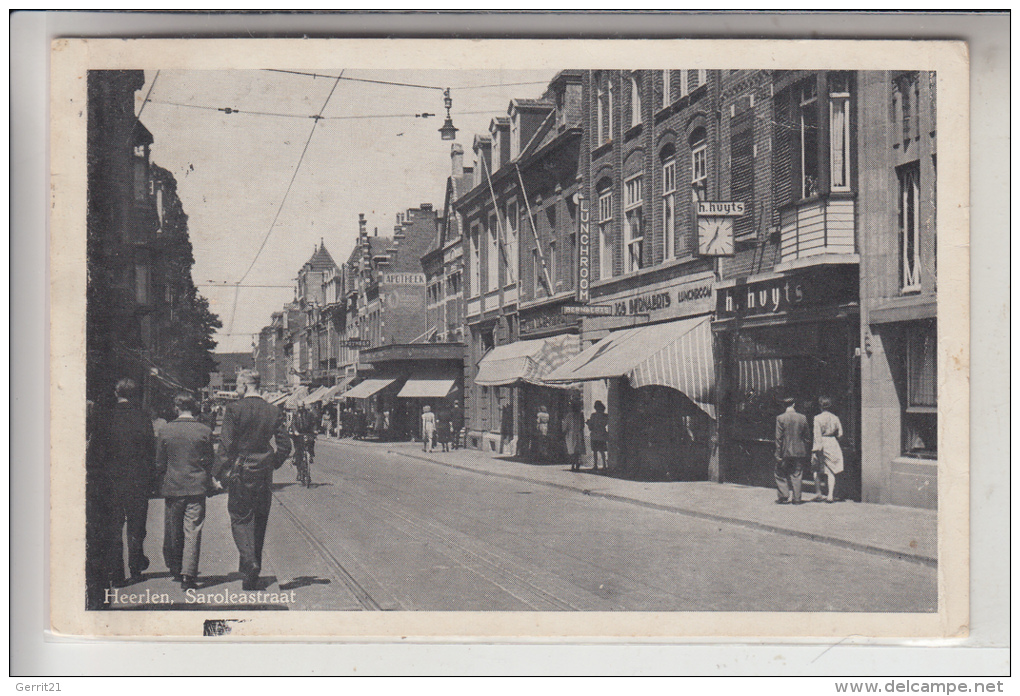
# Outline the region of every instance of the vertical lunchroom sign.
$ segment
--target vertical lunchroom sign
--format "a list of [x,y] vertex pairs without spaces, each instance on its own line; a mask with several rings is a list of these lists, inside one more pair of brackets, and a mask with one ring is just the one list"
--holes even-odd
[[588,201],[584,196],[578,195],[579,214],[578,255],[576,293],[576,299],[578,303],[587,304],[590,300],[590,245]]

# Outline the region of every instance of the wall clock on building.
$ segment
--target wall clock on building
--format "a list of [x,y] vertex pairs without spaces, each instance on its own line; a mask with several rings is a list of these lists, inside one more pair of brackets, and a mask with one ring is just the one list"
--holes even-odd
[[734,252],[733,229],[733,217],[717,217],[698,217],[699,245],[699,254],[705,256],[732,256]]

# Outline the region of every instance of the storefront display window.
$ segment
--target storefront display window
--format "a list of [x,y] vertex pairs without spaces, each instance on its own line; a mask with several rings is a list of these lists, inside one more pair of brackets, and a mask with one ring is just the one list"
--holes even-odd
[[907,456],[923,458],[935,458],[937,454],[937,383],[936,330],[934,322],[911,326],[908,330],[906,354],[907,388],[907,402],[903,418],[903,453]]

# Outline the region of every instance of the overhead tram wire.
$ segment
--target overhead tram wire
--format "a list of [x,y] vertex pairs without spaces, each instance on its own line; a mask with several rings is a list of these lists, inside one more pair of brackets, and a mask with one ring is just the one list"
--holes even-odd
[[[362,78],[350,77],[342,77],[343,80],[385,85],[444,91],[448,86],[440,86]],[[543,81],[503,83],[480,85],[471,85],[459,87],[449,87],[453,90],[463,90],[531,85],[548,84],[548,80]],[[326,78],[335,79],[335,76],[311,72],[279,69],[263,69],[263,71],[319,78]]]
[[275,216],[258,249],[247,269],[235,285],[235,291],[228,329],[232,331],[235,317],[240,287],[251,271],[261,254],[279,218],[304,159],[318,123],[340,81],[343,71],[341,71],[341,75],[336,77],[333,85],[327,97],[314,120],[310,132],[296,166],[281,201]]
[[[396,118],[422,118],[423,113],[349,115],[327,116],[317,116],[313,114],[289,114],[285,113],[256,111],[226,107],[218,107],[206,105],[190,104],[170,101],[150,100],[151,104],[195,109],[213,112],[219,112],[230,115],[235,114],[254,116],[263,116],[299,119],[303,120],[314,119],[321,121],[350,120],[362,120]],[[454,111],[452,115],[477,115],[494,113],[490,110],[460,112]]]

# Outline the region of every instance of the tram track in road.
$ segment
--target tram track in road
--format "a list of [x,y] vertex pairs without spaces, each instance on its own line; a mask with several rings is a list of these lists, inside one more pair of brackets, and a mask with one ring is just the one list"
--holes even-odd
[[274,494],[277,503],[287,517],[306,541],[334,573],[336,578],[349,590],[364,610],[373,611],[382,611],[385,609],[354,576],[344,566],[328,548],[317,537],[302,520],[300,516],[279,495]]

